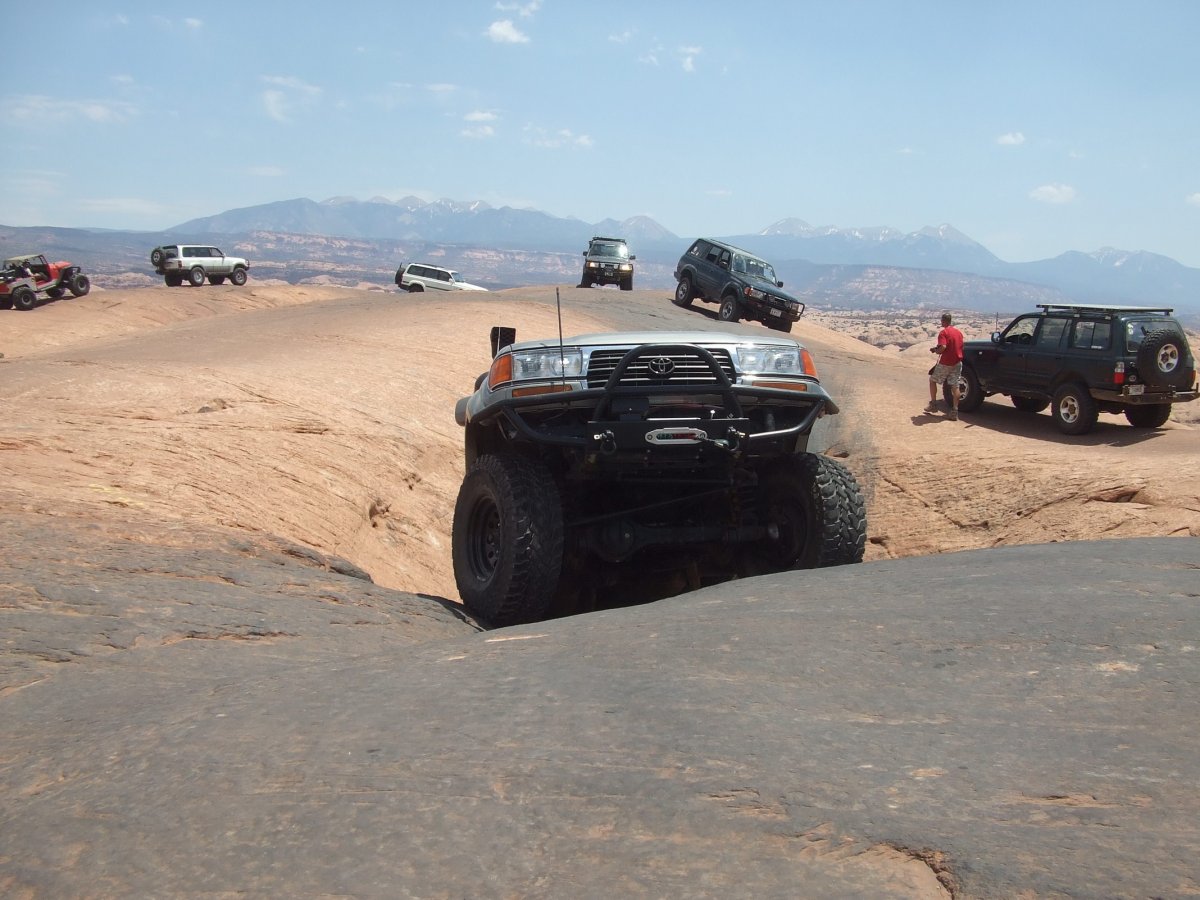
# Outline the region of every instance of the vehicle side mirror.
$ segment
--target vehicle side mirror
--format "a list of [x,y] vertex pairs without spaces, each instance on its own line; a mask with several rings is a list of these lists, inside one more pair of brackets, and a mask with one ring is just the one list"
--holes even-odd
[[1001,334],[998,330],[991,333],[991,342],[999,344],[1001,339]]
[[631,261],[635,261],[637,259],[636,255],[632,255],[628,257]]
[[776,286],[780,288],[784,287],[784,281],[780,280],[776,282]]
[[500,350],[514,343],[516,339],[516,331],[515,327],[495,326],[491,330],[490,337],[492,356],[494,359]]
[[583,251],[582,254],[582,256],[587,257],[588,255],[588,251]]

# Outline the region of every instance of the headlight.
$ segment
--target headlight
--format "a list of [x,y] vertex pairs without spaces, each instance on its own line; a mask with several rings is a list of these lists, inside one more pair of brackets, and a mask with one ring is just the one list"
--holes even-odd
[[628,263],[624,263],[619,266],[620,271],[632,271],[632,265]]
[[599,268],[600,264],[594,261],[587,261],[587,268]]
[[741,371],[748,374],[783,374],[802,375],[806,374],[801,357],[800,348],[796,347],[737,347],[738,366]]
[[520,351],[512,353],[512,381],[521,381],[538,379],[569,378],[579,377],[582,372],[582,353],[578,348],[546,349]]
[[747,286],[744,288],[744,295],[753,299],[763,299],[765,295],[763,291]]

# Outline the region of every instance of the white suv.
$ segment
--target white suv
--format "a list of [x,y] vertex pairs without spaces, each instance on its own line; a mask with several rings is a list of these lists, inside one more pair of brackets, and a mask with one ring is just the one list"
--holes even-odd
[[210,284],[219,285],[227,278],[234,284],[240,286],[246,283],[249,264],[246,259],[224,255],[219,248],[206,245],[165,245],[154,248],[151,254],[151,262],[157,273],[163,275],[166,286],[180,286],[185,280],[194,286],[202,286],[206,279]]
[[399,267],[395,277],[395,283],[402,289],[412,292],[421,292],[425,290],[460,291],[488,291],[484,287],[469,283],[456,271],[424,264],[410,263]]

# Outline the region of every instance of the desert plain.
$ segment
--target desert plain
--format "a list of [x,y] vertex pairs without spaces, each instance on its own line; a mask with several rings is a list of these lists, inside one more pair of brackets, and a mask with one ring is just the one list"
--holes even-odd
[[[981,863],[934,842],[897,841],[817,815],[801,828],[795,806],[735,779],[707,797],[738,823],[738,839],[635,816],[613,798],[634,798],[645,786],[615,781],[584,798],[579,777],[614,762],[604,755],[558,771],[545,808],[513,800],[541,763],[564,763],[529,718],[558,707],[571,690],[543,671],[535,691],[482,699],[458,674],[440,682],[435,671],[458,659],[493,690],[522,676],[489,653],[558,635],[576,660],[610,647],[610,668],[622,669],[623,642],[651,641],[690,598],[490,633],[459,609],[450,560],[451,517],[464,462],[453,406],[488,366],[490,326],[515,325],[519,338],[639,329],[763,330],[761,325],[718,323],[714,307],[675,308],[666,292],[543,286],[456,297],[337,286],[254,282],[242,287],[111,287],[23,312],[0,311],[0,517],[7,523],[0,592],[0,709],[7,709],[0,789],[0,891],[13,896],[235,893],[400,896],[607,896],[605,884],[635,896],[831,896],[935,896],[1119,896],[1140,874],[1120,859],[1077,878],[1036,857],[1034,836]],[[767,697],[773,684],[822,682],[820,664],[801,679],[765,644],[761,660],[705,608],[820,595],[851,612],[874,577],[894,586],[870,627],[899,635],[936,634],[974,577],[983,591],[1049,608],[1067,573],[1104,572],[1105,559],[1161,560],[1165,569],[1200,569],[1200,403],[1179,405],[1164,428],[1141,431],[1106,413],[1088,436],[1063,437],[1046,414],[1024,414],[1000,397],[956,421],[923,412],[938,308],[891,316],[811,311],[794,327],[843,412],[819,423],[815,444],[851,469],[867,498],[868,540],[864,565],[733,583],[693,601],[718,657],[737,648]],[[399,693],[411,692],[405,723],[476,751],[467,760],[426,748],[383,771],[332,754],[356,733],[373,746],[400,726],[381,712]],[[1105,796],[1049,787],[1040,795],[1057,812],[1129,807],[1139,822],[1177,823],[1196,811],[1193,794],[1156,809],[1154,791]],[[512,826],[537,846],[518,864],[508,848],[479,863],[478,846],[459,847],[446,835],[474,818]],[[1157,863],[1156,896],[1200,893],[1193,825]],[[1169,588],[1173,606],[1159,648],[1165,656],[1195,658],[1196,592]],[[1105,628],[1151,659],[1153,639],[1089,619],[1087,592],[1072,594],[1039,629]],[[430,711],[439,696],[531,730],[499,743]],[[398,792],[453,781],[453,803],[417,802],[405,837],[377,832]],[[1072,687],[1095,699],[1128,669],[1147,672],[1164,662],[1131,663],[1114,650],[1103,680]],[[1015,604],[1009,651],[989,638],[994,666],[1022,655],[1030,609]],[[1054,822],[1074,873],[1105,845],[1071,840],[1073,822]],[[710,764],[674,747],[653,770],[667,782]],[[1195,763],[1177,768],[1170,734],[1156,776],[1195,789]],[[264,794],[322,796],[316,812],[254,806]],[[1004,589],[988,553],[1006,571],[1036,576],[1040,598]],[[960,315],[967,339],[985,337],[997,324],[988,316]],[[805,848],[786,864],[761,860],[800,834]],[[394,655],[406,658],[412,680],[383,689]],[[952,713],[904,717],[933,729],[918,740],[934,741]],[[605,737],[611,746],[648,739],[641,722]],[[1052,634],[1068,656],[1105,641]],[[1080,733],[1101,727],[1081,721],[1053,752],[1068,760]],[[861,800],[830,791],[818,805],[858,810]],[[946,777],[946,769],[915,767],[908,785]],[[306,607],[290,625],[271,624],[293,599]],[[1124,609],[1121,597],[1097,591],[1096,609]],[[456,781],[471,762],[483,769],[467,790]],[[1012,721],[1049,715],[1046,697]],[[377,862],[400,847],[423,861]],[[1196,701],[1177,709],[1194,736]],[[218,807],[215,785],[246,804]],[[763,862],[756,876],[732,876],[747,860]],[[756,752],[739,747],[726,762],[735,769]],[[697,861],[728,844],[728,863]],[[720,679],[698,663],[688,679]],[[1195,688],[1193,663],[1175,686]],[[575,802],[589,811],[577,820],[562,812]],[[307,842],[323,833],[329,858]],[[450,875],[447,860],[474,858]]]

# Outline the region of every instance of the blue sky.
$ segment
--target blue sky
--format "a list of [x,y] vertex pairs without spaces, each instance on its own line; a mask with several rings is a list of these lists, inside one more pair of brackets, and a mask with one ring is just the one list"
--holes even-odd
[[294,2],[48,2],[22,14],[63,29],[53,53],[39,40],[6,42],[0,86],[8,126],[0,152],[0,224],[163,230],[191,218],[276,200],[335,196],[479,200],[593,221],[645,214],[682,237],[755,232],[786,216],[844,228],[886,225],[906,231],[949,223],[1010,262],[1046,258],[1070,250],[1150,250],[1200,268],[1200,4],[1191,0],[1128,2],[719,2],[464,2],[298,4]]

